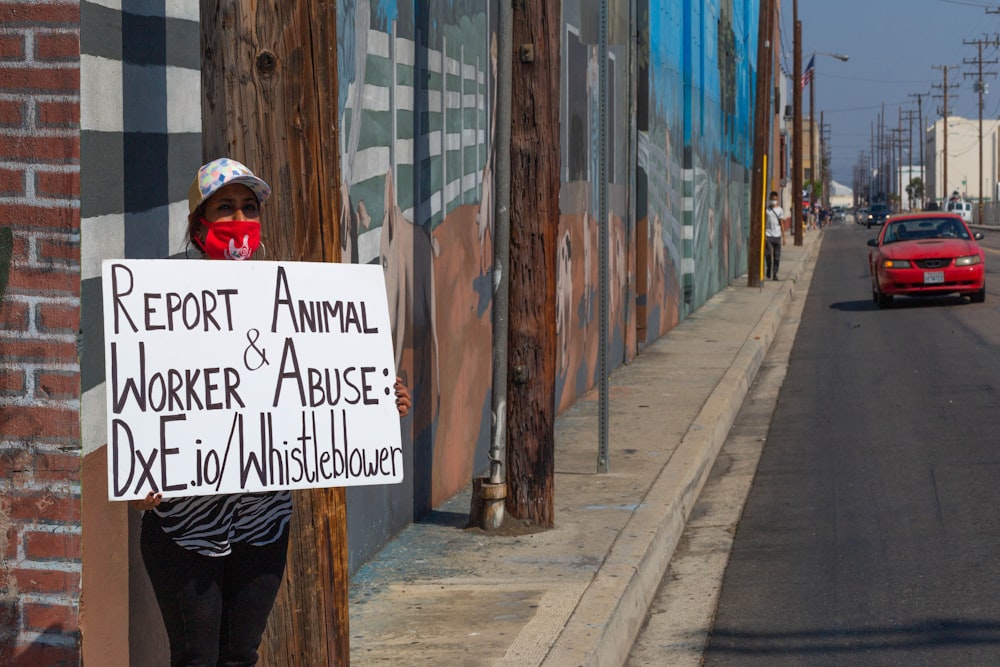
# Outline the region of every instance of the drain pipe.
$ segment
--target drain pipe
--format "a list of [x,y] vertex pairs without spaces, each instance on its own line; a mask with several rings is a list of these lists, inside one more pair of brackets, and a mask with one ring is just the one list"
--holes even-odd
[[513,0],[500,0],[499,5],[499,20],[497,30],[497,65],[496,125],[494,141],[495,168],[493,294],[493,358],[492,363],[491,442],[489,452],[489,477],[473,479],[472,512],[469,523],[480,525],[484,530],[496,530],[503,524],[506,493],[506,443],[509,290],[510,188],[511,101],[512,91],[512,40]]

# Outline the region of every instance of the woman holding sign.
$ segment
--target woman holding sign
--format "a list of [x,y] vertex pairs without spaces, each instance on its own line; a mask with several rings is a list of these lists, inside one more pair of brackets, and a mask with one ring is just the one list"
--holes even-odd
[[[283,576],[286,561],[292,502],[289,490],[275,492],[186,497],[166,499],[152,493],[132,506],[144,511],[140,542],[143,559],[159,605],[170,643],[171,665],[255,665],[258,659],[257,650]],[[270,187],[238,161],[222,158],[201,166],[190,190],[188,240],[207,259],[251,260],[260,245],[260,208],[270,195]],[[398,377],[395,384],[396,406],[401,417],[408,414],[411,402],[408,391]]]

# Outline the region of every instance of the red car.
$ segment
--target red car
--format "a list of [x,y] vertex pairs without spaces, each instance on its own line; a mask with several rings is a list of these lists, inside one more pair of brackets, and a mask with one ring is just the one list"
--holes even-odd
[[881,308],[891,307],[894,295],[919,296],[938,296],[955,293],[969,297],[972,302],[979,303],[985,301],[985,255],[976,241],[983,238],[983,233],[972,234],[960,215],[931,211],[890,217],[882,227],[877,237],[869,241],[869,264],[874,302]]

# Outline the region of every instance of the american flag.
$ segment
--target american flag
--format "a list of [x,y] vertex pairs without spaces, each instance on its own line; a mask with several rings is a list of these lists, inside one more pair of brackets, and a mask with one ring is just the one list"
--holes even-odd
[[813,55],[810,59],[807,66],[804,71],[802,75],[801,84],[801,88],[804,89],[811,81],[813,77],[814,73],[814,64],[815,56]]

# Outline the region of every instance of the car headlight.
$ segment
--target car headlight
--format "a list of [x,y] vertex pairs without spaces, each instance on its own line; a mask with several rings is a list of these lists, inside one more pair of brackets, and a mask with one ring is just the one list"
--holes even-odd
[[960,257],[955,260],[955,266],[970,266],[975,265],[981,263],[982,259],[978,254],[976,255],[966,256]]
[[886,259],[883,263],[883,268],[890,269],[911,268],[911,263],[907,260],[900,260]]

